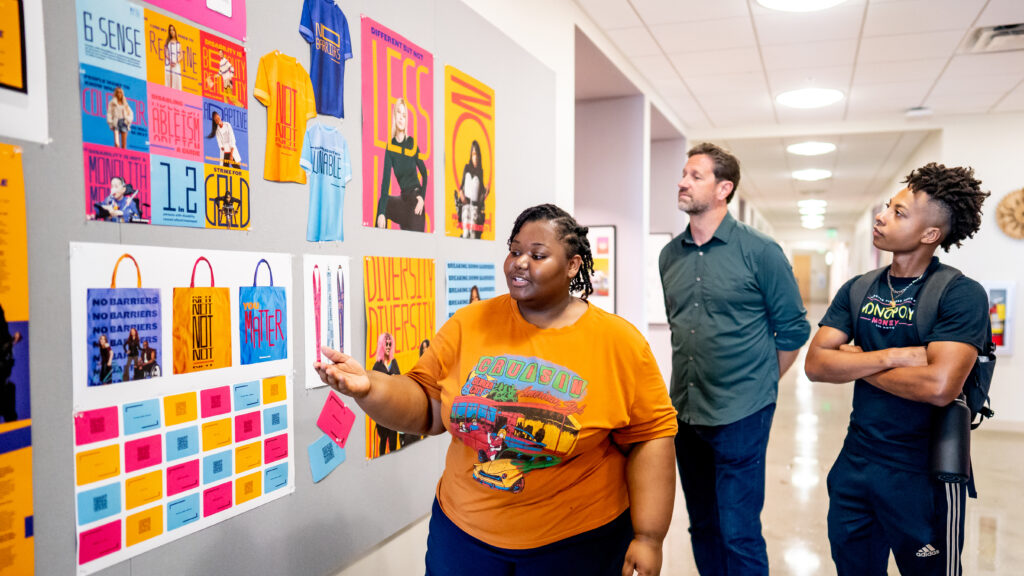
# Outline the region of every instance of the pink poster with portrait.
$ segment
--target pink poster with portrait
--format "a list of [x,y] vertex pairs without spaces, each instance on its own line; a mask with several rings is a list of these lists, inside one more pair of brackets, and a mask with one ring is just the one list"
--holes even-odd
[[434,160],[433,133],[433,58],[431,54],[395,32],[364,16],[361,23],[362,60],[363,160],[363,226],[432,233],[434,225],[434,177],[429,172]]
[[246,41],[246,7],[245,0],[147,0],[149,4],[159,7],[200,24],[243,41]]

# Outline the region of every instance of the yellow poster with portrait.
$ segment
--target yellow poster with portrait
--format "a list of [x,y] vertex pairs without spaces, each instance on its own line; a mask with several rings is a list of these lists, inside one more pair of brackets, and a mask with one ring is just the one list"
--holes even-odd
[[145,35],[147,82],[201,96],[202,96],[200,46],[200,32],[194,27],[151,10],[145,10]]
[[491,88],[452,66],[445,66],[445,188],[444,192],[445,202],[444,224],[446,236],[474,239],[495,240],[495,139],[494,132],[495,94]]

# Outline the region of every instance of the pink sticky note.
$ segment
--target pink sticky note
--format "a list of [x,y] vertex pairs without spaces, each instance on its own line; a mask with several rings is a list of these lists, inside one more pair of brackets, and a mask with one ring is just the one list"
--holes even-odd
[[288,453],[288,442],[287,433],[286,433],[264,440],[264,463],[270,463],[287,457]]
[[168,468],[166,472],[167,479],[166,483],[168,496],[198,487],[200,480],[200,469],[199,460],[188,461]]
[[115,521],[81,533],[79,543],[79,566],[101,557],[108,555],[121,549],[121,519]]
[[230,481],[208,489],[203,492],[203,516],[206,517],[230,508],[232,504],[232,482]]
[[126,472],[130,472],[158,464],[162,461],[162,454],[161,435],[156,435],[131,441],[125,443],[125,468]]
[[74,418],[75,434],[75,445],[79,446],[108,439],[116,438],[119,433],[118,418],[118,408],[115,406],[76,413]]
[[261,412],[257,411],[244,414],[235,417],[235,442],[241,442],[261,435]]
[[333,391],[328,395],[317,421],[317,426],[340,447],[344,448],[355,419],[355,415],[343,402],[339,395]]
[[217,415],[226,413],[231,410],[230,390],[229,386],[214,388],[200,391],[201,413],[202,418],[206,418]]

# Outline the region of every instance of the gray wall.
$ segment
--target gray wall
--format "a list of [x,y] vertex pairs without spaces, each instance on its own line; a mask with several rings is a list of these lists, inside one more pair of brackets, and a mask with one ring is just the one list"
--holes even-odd
[[[251,191],[252,227],[244,232],[85,222],[74,2],[57,0],[44,4],[52,143],[44,147],[23,142],[28,209],[31,322],[33,329],[32,375],[36,567],[37,574],[72,574],[75,569],[75,522],[72,450],[72,419],[68,242],[78,241],[293,253],[294,293],[301,294],[301,253],[338,253],[353,257],[352,302],[362,302],[361,260],[364,255],[431,257],[437,260],[438,326],[443,318],[444,261],[452,259],[501,262],[513,218],[526,206],[554,200],[554,74],[459,1],[339,0],[349,21],[355,56],[347,65],[345,93],[348,119],[320,118],[340,128],[349,143],[354,174],[345,198],[345,243],[319,246],[304,242],[308,192],[305,186],[262,181],[266,110],[250,96]],[[443,237],[443,228],[431,235],[361,228],[360,81],[360,14],[367,14],[434,54],[436,150],[443,141],[443,73],[448,63],[490,85],[496,91],[496,165],[497,242],[475,242]],[[305,390],[300,369],[293,381],[296,493],[110,568],[106,575],[219,574],[325,574],[337,571],[404,526],[428,513],[448,437],[431,439],[369,463],[362,458],[364,439],[361,413],[350,440],[349,459],[321,483],[312,485],[305,448],[320,435],[314,423],[327,389]],[[296,57],[308,68],[309,50],[297,31],[302,1],[248,2],[248,82],[254,83],[259,56],[276,49]],[[434,160],[435,215],[444,210],[443,157],[439,153]],[[353,315],[355,355],[364,353],[365,319],[360,306]],[[302,360],[302,315],[293,313],[295,365]]]

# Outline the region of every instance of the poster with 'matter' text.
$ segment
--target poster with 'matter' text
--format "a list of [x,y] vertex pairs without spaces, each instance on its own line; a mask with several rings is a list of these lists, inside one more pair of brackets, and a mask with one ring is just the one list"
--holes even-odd
[[445,235],[470,239],[493,240],[495,231],[495,204],[494,188],[495,146],[494,91],[469,75],[451,66],[445,66],[445,209]]
[[433,58],[431,54],[397,33],[364,16],[362,20],[363,186],[363,226],[431,233],[434,227],[434,175],[429,173],[434,161],[435,153],[432,143],[433,127]]
[[[366,320],[366,368],[389,374],[401,374],[411,369],[428,346],[435,331],[435,260],[397,257],[367,257],[363,259],[363,273]],[[423,437],[401,433],[380,425],[366,417],[366,455],[369,460],[401,449]]]

